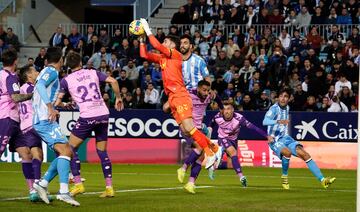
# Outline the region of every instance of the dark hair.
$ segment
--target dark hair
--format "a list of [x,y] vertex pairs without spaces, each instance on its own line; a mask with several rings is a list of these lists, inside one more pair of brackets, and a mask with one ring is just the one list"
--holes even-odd
[[48,64],[53,63],[58,63],[62,57],[62,52],[60,48],[58,47],[49,47],[47,50],[46,54],[45,58],[46,57]]
[[198,87],[205,86],[203,85],[207,86],[210,86],[210,83],[209,82],[205,80],[202,80],[198,82]]
[[291,91],[289,88],[282,88],[279,92],[278,94],[279,96],[283,94],[284,93],[288,94],[290,98],[292,92]]
[[18,58],[17,52],[14,48],[10,48],[6,50],[2,53],[1,59],[3,63],[3,66],[12,66],[14,63]]
[[81,57],[79,53],[75,52],[69,52],[66,57],[66,64],[69,68],[73,69],[79,66],[80,66],[81,61]]
[[30,69],[34,66],[30,65],[26,65],[20,68],[20,72],[19,76],[20,74],[20,80],[23,82],[21,83],[25,83],[27,80],[27,74],[32,70]]
[[192,44],[193,45],[194,44],[193,41],[192,37],[190,35],[186,34],[185,34],[181,36],[180,39],[180,40],[184,39],[188,39],[191,45]]
[[174,48],[178,49],[180,46],[180,40],[178,36],[171,35],[167,35],[166,37],[165,35],[165,39],[169,39],[170,41],[174,42],[176,47]]
[[230,103],[229,102],[228,100],[224,100],[223,103],[224,108],[226,106],[230,106],[234,107],[234,105]]

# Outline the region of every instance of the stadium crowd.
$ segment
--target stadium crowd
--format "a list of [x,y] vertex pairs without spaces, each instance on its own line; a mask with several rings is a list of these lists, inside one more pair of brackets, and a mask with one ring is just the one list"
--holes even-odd
[[[344,24],[359,24],[360,14],[359,3],[354,0],[345,1],[303,0],[296,1],[288,0],[240,0],[233,3],[231,0],[199,1],[188,0],[187,4],[180,7],[178,12],[173,15],[169,29],[169,33],[179,36],[183,33],[191,35],[194,47],[193,52],[201,56],[207,63],[212,83],[212,90],[221,96],[223,100],[231,101],[238,110],[266,111],[276,100],[279,89],[286,86],[293,90],[289,108],[294,111],[317,111],[340,112],[357,111],[358,99],[358,84],[360,57],[359,52],[360,36],[358,27],[346,28]],[[83,59],[84,67],[97,69],[118,80],[126,108],[160,108],[166,100],[162,85],[160,64],[152,64],[140,58],[139,43],[136,37],[123,34],[118,28],[113,35],[109,35],[106,26],[96,33],[93,26],[89,26],[86,34],[81,35],[75,25],[69,35],[64,35],[61,27],[58,27],[49,41],[49,46],[60,46],[64,57],[71,51],[79,52]],[[28,62],[40,70],[44,67],[46,49],[42,48],[35,59],[29,57]],[[115,98],[110,85],[106,84],[102,87],[103,96],[109,107],[113,107]],[[322,24],[329,24],[330,29],[326,36],[321,36],[319,32]],[[280,34],[275,34],[270,24],[284,24]],[[165,35],[160,27],[155,33],[161,43]],[[190,22],[194,26],[204,25],[208,32],[199,30],[195,27],[187,27]],[[209,106],[209,110],[216,110],[218,107],[214,100]],[[65,65],[60,77],[70,73]],[[246,25],[246,31],[236,27],[240,25]],[[232,27],[230,32],[225,32],[224,27]],[[261,24],[261,28],[253,26]]]

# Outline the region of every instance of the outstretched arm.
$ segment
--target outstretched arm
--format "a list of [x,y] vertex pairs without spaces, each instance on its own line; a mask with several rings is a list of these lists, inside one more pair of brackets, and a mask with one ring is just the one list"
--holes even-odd
[[159,63],[162,55],[160,54],[151,53],[147,52],[145,43],[144,42],[140,40],[141,44],[140,42],[140,56],[145,59],[156,63]]
[[268,138],[267,137],[267,135],[265,131],[259,128],[252,123],[247,120],[243,117],[242,118],[241,122],[240,120],[240,125],[248,128],[255,131],[264,137]]

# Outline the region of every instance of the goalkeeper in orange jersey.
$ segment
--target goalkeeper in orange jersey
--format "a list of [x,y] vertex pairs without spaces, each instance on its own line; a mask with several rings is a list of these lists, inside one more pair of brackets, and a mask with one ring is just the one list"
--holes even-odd
[[[144,35],[140,39],[140,56],[147,60],[160,64],[162,71],[162,75],[165,93],[168,95],[171,112],[174,118],[179,125],[183,133],[187,136],[191,136],[199,145],[207,155],[211,156],[218,150],[218,146],[214,144],[199,130],[194,126],[192,116],[192,101],[183,81],[182,70],[182,56],[180,52],[176,50],[180,45],[180,41],[178,37],[169,35],[165,37],[163,44],[158,41],[152,33],[146,19],[140,19],[145,32],[149,39],[151,45],[156,49],[160,51],[160,54],[152,53],[147,52],[145,43],[144,42]],[[198,159],[196,158],[194,162]]]

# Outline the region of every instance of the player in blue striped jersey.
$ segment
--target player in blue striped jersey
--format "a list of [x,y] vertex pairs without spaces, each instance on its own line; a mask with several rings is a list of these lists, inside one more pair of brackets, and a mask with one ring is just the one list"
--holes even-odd
[[204,59],[197,55],[192,52],[193,48],[193,44],[192,39],[189,35],[185,34],[180,38],[181,45],[180,43],[180,53],[181,51],[183,57],[182,70],[184,82],[187,89],[187,90],[196,89],[200,80],[206,79],[205,80],[210,82],[209,72],[207,68],[206,61],[205,63]]
[[61,132],[59,124],[56,121],[59,112],[54,109],[54,104],[57,99],[58,92],[60,87],[58,72],[61,68],[63,64],[61,49],[56,47],[52,47],[47,50],[46,57],[48,64],[40,73],[36,80],[32,102],[32,106],[34,111],[33,120],[33,127],[40,136],[48,145],[52,149],[57,153],[58,157],[52,161],[52,162],[44,176],[41,180],[34,183],[34,188],[38,193],[40,197],[45,203],[49,204],[47,193],[48,184],[54,179],[56,175],[59,175],[60,187],[59,193],[56,196],[57,199],[65,202],[74,206],[79,206],[80,204],[71,197],[69,192],[68,185],[70,166],[70,162],[72,154],[72,151],[66,137]]
[[268,136],[269,146],[282,161],[282,185],[284,189],[289,189],[288,177],[288,173],[289,163],[291,155],[303,159],[306,163],[309,169],[313,174],[321,183],[321,184],[325,189],[337,179],[333,177],[324,177],[317,165],[310,155],[306,152],[301,144],[288,135],[289,113],[289,108],[288,104],[291,93],[291,91],[287,89],[282,89],[279,93],[279,98],[278,102],[271,106],[265,116],[262,124],[267,126],[267,132]]

